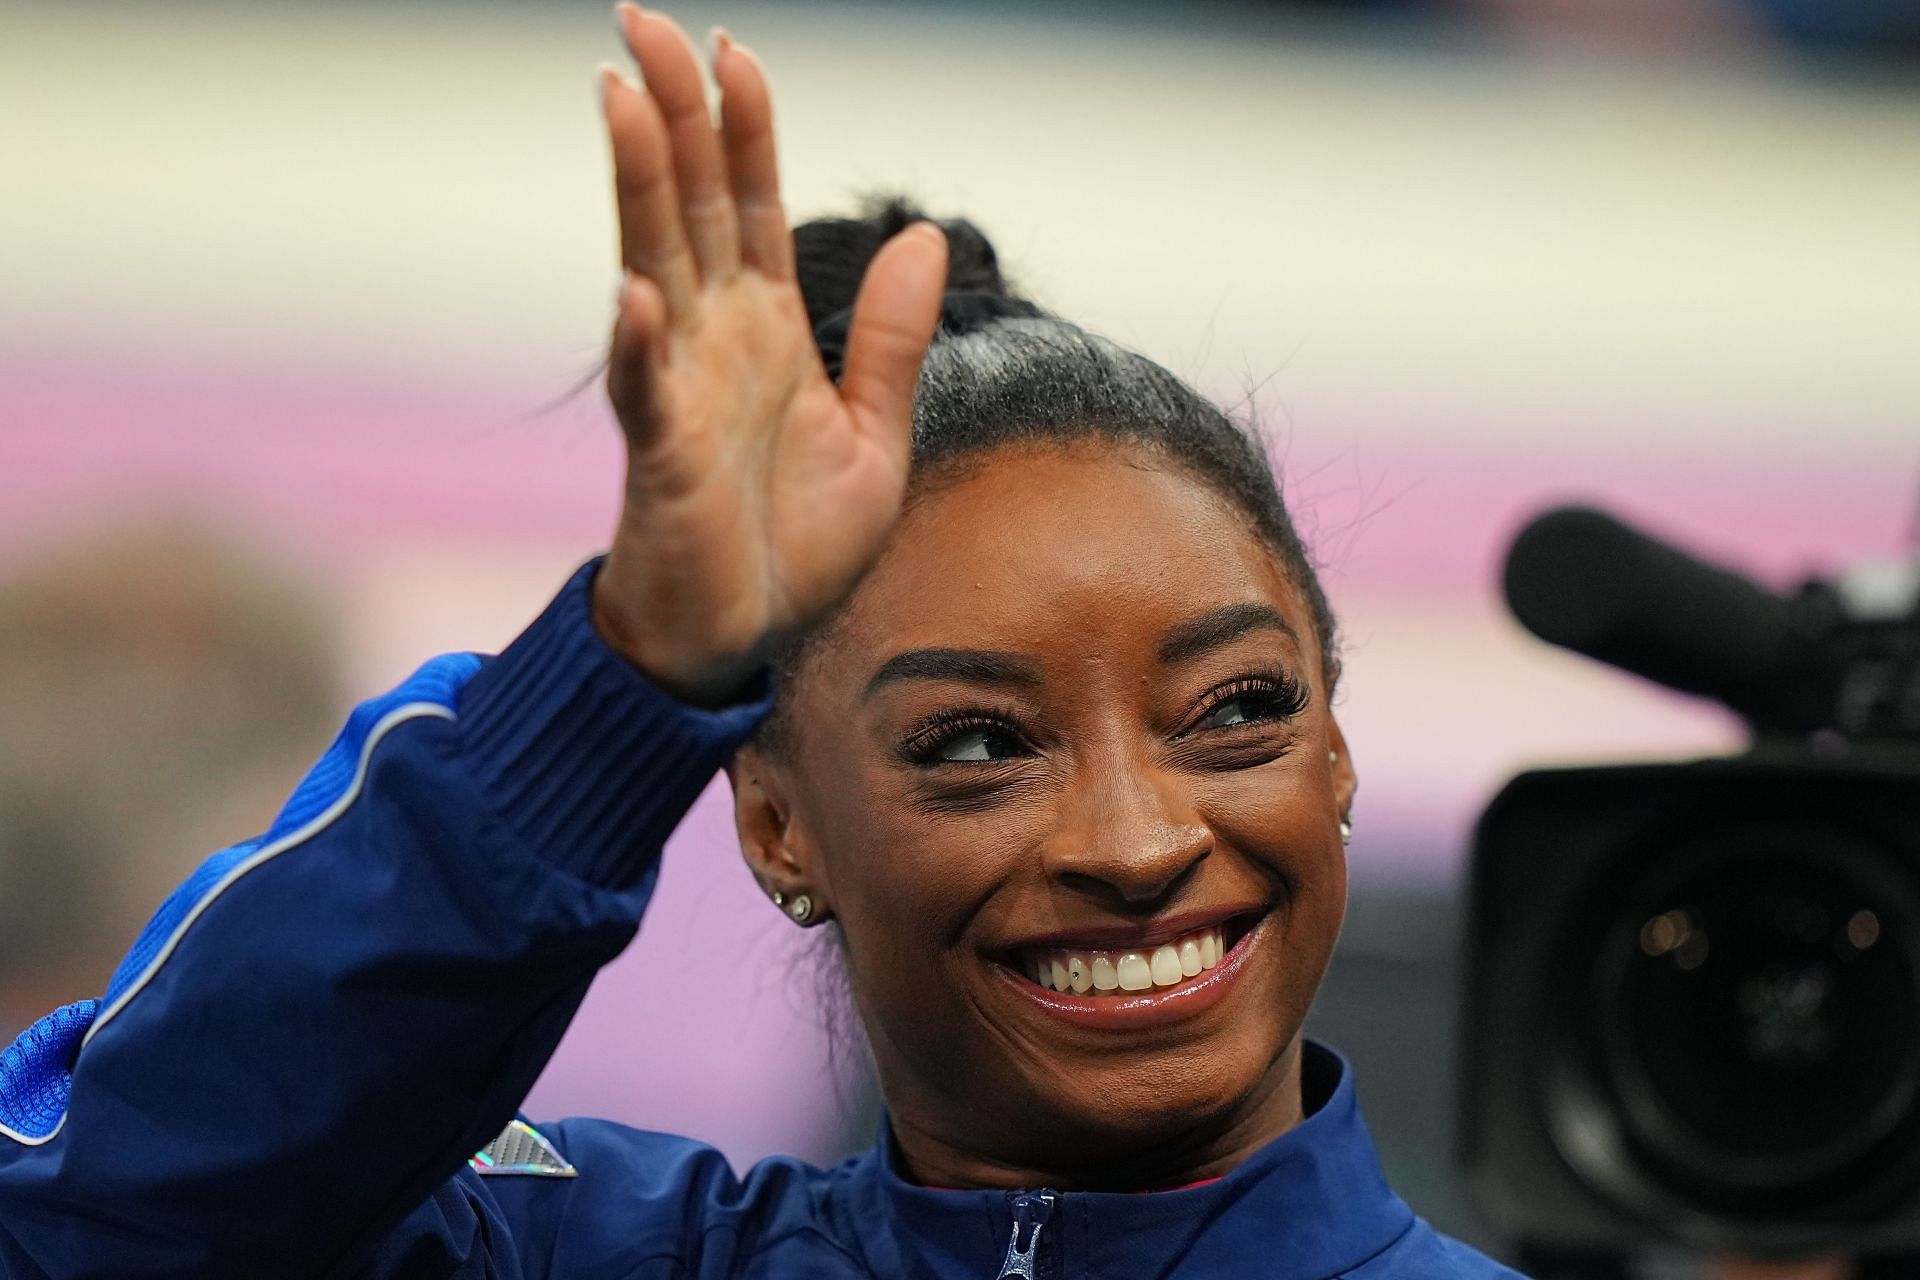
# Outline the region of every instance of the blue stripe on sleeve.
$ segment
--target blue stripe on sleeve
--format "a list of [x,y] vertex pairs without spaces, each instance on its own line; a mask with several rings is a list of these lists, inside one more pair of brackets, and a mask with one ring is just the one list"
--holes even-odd
[[169,895],[136,940],[110,980],[103,1004],[110,1008],[140,979],[187,917],[238,866],[257,851],[304,827],[345,794],[359,772],[368,734],[392,711],[407,704],[430,703],[452,710],[457,692],[482,664],[479,658],[469,654],[450,654],[433,659],[395,690],[357,706],[329,749],[303,778],[267,833],[214,854]]

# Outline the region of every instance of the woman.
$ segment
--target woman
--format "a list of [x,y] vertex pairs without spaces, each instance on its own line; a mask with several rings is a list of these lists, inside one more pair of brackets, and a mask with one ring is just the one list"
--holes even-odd
[[[1160,368],[1009,297],[977,232],[915,221],[902,210],[788,232],[778,193],[768,91],[751,54],[717,38],[722,125],[709,121],[698,62],[669,19],[627,8],[621,18],[647,88],[604,74],[626,272],[607,383],[629,447],[624,509],[610,548],[499,658],[445,657],[360,710],[267,835],[218,855],[165,905],[101,1000],[64,1009],[29,1032],[0,1065],[0,1276],[769,1277],[1489,1276],[1507,1272],[1420,1224],[1383,1184],[1340,1060],[1299,1035],[1342,919],[1353,768],[1332,715],[1333,622],[1262,456],[1217,410]],[[509,1124],[595,972],[632,937],[666,836],[714,770],[728,768],[748,867],[793,925],[834,925],[889,1108],[871,1153],[829,1172],[775,1158],[738,1177],[710,1147],[596,1121]]]

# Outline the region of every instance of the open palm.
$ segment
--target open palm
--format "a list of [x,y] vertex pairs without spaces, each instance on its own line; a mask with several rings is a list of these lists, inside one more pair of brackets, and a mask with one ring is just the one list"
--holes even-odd
[[879,251],[862,283],[850,328],[843,376],[836,386],[817,353],[795,274],[793,243],[780,197],[769,90],[750,52],[716,33],[713,71],[723,93],[719,128],[710,117],[702,73],[686,35],[666,16],[623,4],[618,13],[646,86],[638,89],[612,68],[602,72],[603,105],[613,153],[625,282],[611,347],[607,389],[629,446],[625,501],[615,538],[595,587],[595,621],[608,640],[669,689],[703,701],[721,697],[763,658],[768,645],[821,619],[843,598],[876,556],[901,507],[908,467],[911,408],[919,367],[936,325],[946,266],[946,241],[931,223],[908,228]]

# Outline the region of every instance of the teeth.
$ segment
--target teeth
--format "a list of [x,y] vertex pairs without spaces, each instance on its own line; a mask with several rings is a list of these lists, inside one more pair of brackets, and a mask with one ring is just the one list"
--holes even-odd
[[1039,985],[1057,992],[1078,994],[1144,991],[1175,986],[1217,966],[1225,952],[1222,929],[1215,926],[1145,951],[1053,950],[1031,953],[1024,958],[1026,974]]
[[1157,986],[1170,986],[1180,981],[1183,975],[1179,954],[1173,946],[1164,945],[1157,948],[1152,954],[1149,962],[1152,981]]
[[1092,989],[1094,984],[1091,962],[1084,956],[1076,953],[1069,955],[1067,965],[1070,987],[1073,992],[1083,994]]

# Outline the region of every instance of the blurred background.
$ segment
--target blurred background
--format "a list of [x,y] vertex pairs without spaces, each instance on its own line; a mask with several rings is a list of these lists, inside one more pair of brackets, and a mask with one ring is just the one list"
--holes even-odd
[[[1595,500],[1774,584],[1909,546],[1920,500],[1920,10],[1911,0],[1589,0],[1201,5],[700,3],[674,11],[696,35],[722,21],[771,68],[794,214],[834,213],[883,188],[980,222],[1020,284],[1048,306],[1153,355],[1266,427],[1348,635],[1341,716],[1360,769],[1351,918],[1314,1026],[1358,1061],[1361,1092],[1401,1193],[1445,1229],[1477,1235],[1448,1166],[1458,889],[1473,819],[1504,778],[1531,763],[1710,754],[1741,741],[1733,720],[1525,640],[1497,599],[1504,542],[1532,510],[1570,497]],[[600,3],[11,3],[0,29],[0,1043],[54,1004],[96,993],[150,909],[205,853],[262,827],[347,708],[438,651],[502,646],[611,528],[620,457],[594,376],[615,287],[613,230],[592,70],[619,47]],[[739,870],[723,795],[710,791],[678,837],[642,938],[603,978],[526,1108],[537,1117],[589,1112],[711,1139],[742,1163],[777,1149],[824,1159],[865,1144],[873,1106],[857,1048],[828,1036],[817,966]]]

